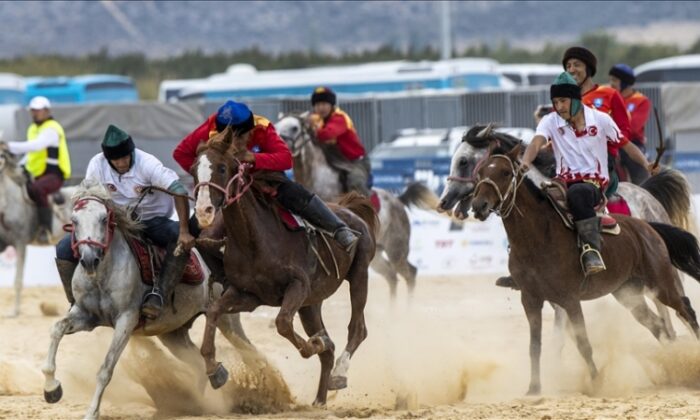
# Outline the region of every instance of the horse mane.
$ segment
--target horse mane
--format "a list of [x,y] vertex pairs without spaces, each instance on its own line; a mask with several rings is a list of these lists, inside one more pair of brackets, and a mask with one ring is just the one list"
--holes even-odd
[[122,233],[128,237],[138,238],[143,229],[143,225],[139,220],[135,220],[131,217],[132,213],[131,209],[122,207],[115,204],[111,198],[110,192],[100,183],[93,179],[85,179],[77,188],[71,198],[73,204],[82,199],[89,197],[94,197],[99,199],[104,202],[108,209],[112,211],[114,215],[116,226]]
[[379,225],[378,216],[372,205],[370,200],[366,197],[354,191],[348,193],[343,195],[339,201],[338,205],[346,208],[355,214],[368,224],[369,230],[376,237]]

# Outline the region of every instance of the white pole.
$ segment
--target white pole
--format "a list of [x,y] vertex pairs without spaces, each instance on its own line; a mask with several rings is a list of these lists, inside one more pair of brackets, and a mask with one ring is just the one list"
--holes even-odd
[[451,53],[452,49],[451,40],[450,13],[450,1],[444,0],[440,1],[441,11],[441,60],[447,60],[451,58]]

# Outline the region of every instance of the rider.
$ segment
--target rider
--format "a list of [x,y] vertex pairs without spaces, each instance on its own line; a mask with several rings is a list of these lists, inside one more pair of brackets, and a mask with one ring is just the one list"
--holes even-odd
[[570,47],[564,54],[562,62],[564,68],[576,81],[581,88],[583,104],[610,115],[621,131],[623,139],[619,144],[608,144],[608,169],[611,177],[609,186],[606,191],[606,196],[610,197],[617,191],[618,175],[614,169],[616,160],[620,149],[624,150],[630,158],[644,168],[649,167],[646,158],[637,147],[629,143],[630,137],[630,120],[624,102],[619,92],[610,87],[595,84],[592,79],[597,70],[597,60],[593,53],[584,47]]
[[37,96],[30,101],[29,106],[33,122],[27,129],[27,142],[8,142],[9,153],[18,154],[27,154],[25,168],[34,179],[28,186],[29,196],[36,202],[39,223],[38,242],[48,244],[51,240],[53,213],[48,201],[48,195],[60,190],[65,180],[69,178],[71,174],[70,158],[63,128],[51,115],[51,105],[48,99],[42,96]]
[[522,159],[522,164],[527,168],[534,160],[541,146],[550,138],[553,143],[557,166],[557,176],[567,184],[567,201],[576,226],[581,254],[580,259],[585,277],[606,270],[601,254],[600,220],[596,215],[595,208],[603,199],[602,193],[609,182],[607,162],[607,147],[623,141],[621,132],[610,116],[593,108],[583,106],[581,102],[581,89],[569,73],[563,72],[550,87],[550,96],[556,112],[546,115],[538,125],[535,137],[527,148]]
[[[109,125],[101,145],[103,152],[96,155],[90,160],[84,179],[95,179],[107,188],[114,203],[120,206],[131,207],[136,206],[135,211],[144,226],[144,235],[157,246],[167,248],[167,254],[159,278],[154,280],[154,288],[144,298],[142,314],[152,320],[160,315],[164,302],[181,276],[189,257],[188,252],[182,252],[178,257],[173,253],[178,243],[188,250],[195,242],[188,225],[189,209],[187,192],[174,171],[166,167],[154,156],[136,148],[130,135],[113,125]],[[56,264],[69,301],[74,304],[71,286],[72,277],[78,262],[71,248],[71,238],[68,234],[56,246]],[[171,197],[161,193],[144,192],[144,188],[150,186],[166,189],[174,195],[174,206]],[[170,219],[174,207],[177,213],[179,222]]]
[[[241,136],[247,140],[248,151],[242,161],[253,164],[254,170],[284,171],[292,168],[292,156],[287,144],[280,138],[271,122],[263,117],[253,114],[245,104],[229,100],[224,104],[201,125],[183,139],[173,152],[173,157],[187,173],[196,159],[198,146],[230,125],[237,136]],[[349,254],[359,239],[338,216],[328,208],[319,197],[311,193],[299,184],[286,178],[277,188],[275,198],[281,206],[298,214],[316,226],[332,233],[335,239]]]
[[[630,123],[631,127],[630,132],[630,140],[643,154],[646,151],[645,146],[646,139],[644,130],[651,108],[651,103],[648,97],[633,88],[636,80],[633,69],[629,66],[625,64],[616,64],[610,69],[609,74],[610,85],[621,94],[624,100],[627,111],[631,114]],[[648,177],[648,173],[628,156],[624,150],[621,154],[621,160],[623,164],[629,172],[632,182],[639,185]]]
[[312,92],[311,101],[313,112],[309,118],[316,137],[320,142],[329,145],[335,145],[334,149],[340,152],[340,158],[351,165],[346,173],[345,188],[349,191],[356,191],[366,196],[371,196],[369,179],[371,172],[370,162],[365,149],[355,129],[354,124],[349,115],[336,106],[336,95],[329,87],[318,87]]

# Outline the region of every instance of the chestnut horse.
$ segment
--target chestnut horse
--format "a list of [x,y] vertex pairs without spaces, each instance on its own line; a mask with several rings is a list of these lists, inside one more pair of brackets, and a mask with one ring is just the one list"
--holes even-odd
[[[222,365],[215,360],[215,327],[221,314],[251,311],[262,305],[281,307],[276,322],[277,332],[291,342],[305,359],[317,353],[321,362],[320,382],[314,404],[326,404],[327,391],[346,387],[350,358],[367,335],[364,314],[368,290],[368,267],[375,254],[375,238],[378,220],[369,200],[357,194],[349,194],[331,209],[361,236],[355,249],[350,256],[325,232],[289,231],[281,222],[270,193],[283,174],[265,171],[251,173],[250,165],[237,160],[246,150],[243,140],[234,136],[230,127],[200,146],[197,159],[191,170],[195,180],[196,216],[201,226],[205,227],[211,224],[218,209],[222,212],[226,234],[225,239],[213,247],[223,253],[226,277],[225,292],[206,313],[207,321],[201,350],[213,388],[224,385],[228,375]],[[329,338],[322,319],[322,303],[337,290],[344,279],[348,280],[352,312],[350,321],[347,346],[333,368],[334,344]],[[293,320],[297,311],[305,331],[310,338],[306,340],[294,331]]]
[[472,209],[479,220],[485,220],[492,211],[501,216],[510,243],[509,268],[521,287],[521,299],[530,327],[531,380],[528,394],[540,393],[540,364],[542,316],[543,301],[547,300],[564,308],[570,320],[578,349],[585,360],[592,378],[596,376],[597,372],[586,330],[580,301],[595,299],[611,293],[622,304],[629,309],[637,320],[651,331],[657,339],[667,336],[662,320],[649,309],[643,297],[644,287],[652,291],[663,304],[675,310],[677,314],[691,329],[697,339],[699,331],[697,320],[689,300],[677,286],[679,279],[673,265],[700,281],[700,250],[693,234],[672,226],[614,214],[621,229],[619,236],[603,234],[602,258],[608,262],[607,270],[585,278],[580,267],[575,233],[566,227],[538,186],[543,177],[535,168],[524,174],[518,160],[520,145],[505,154],[502,149],[497,149],[485,161],[478,171],[478,181],[472,202]]

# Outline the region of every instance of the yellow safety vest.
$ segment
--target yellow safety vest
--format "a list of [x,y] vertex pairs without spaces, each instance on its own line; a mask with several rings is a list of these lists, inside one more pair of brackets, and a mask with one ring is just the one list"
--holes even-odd
[[[53,119],[45,120],[40,126],[34,123],[27,129],[27,137],[28,141],[32,141],[39,137],[42,131],[48,128],[55,130],[59,136],[59,144],[57,148],[51,147],[37,151],[28,153],[27,158],[26,168],[35,178],[39,177],[45,173],[48,165],[57,166],[62,173],[64,179],[69,179],[71,174],[71,164],[64,131],[61,125]],[[52,151],[49,154],[49,149],[57,149],[57,151]]]

